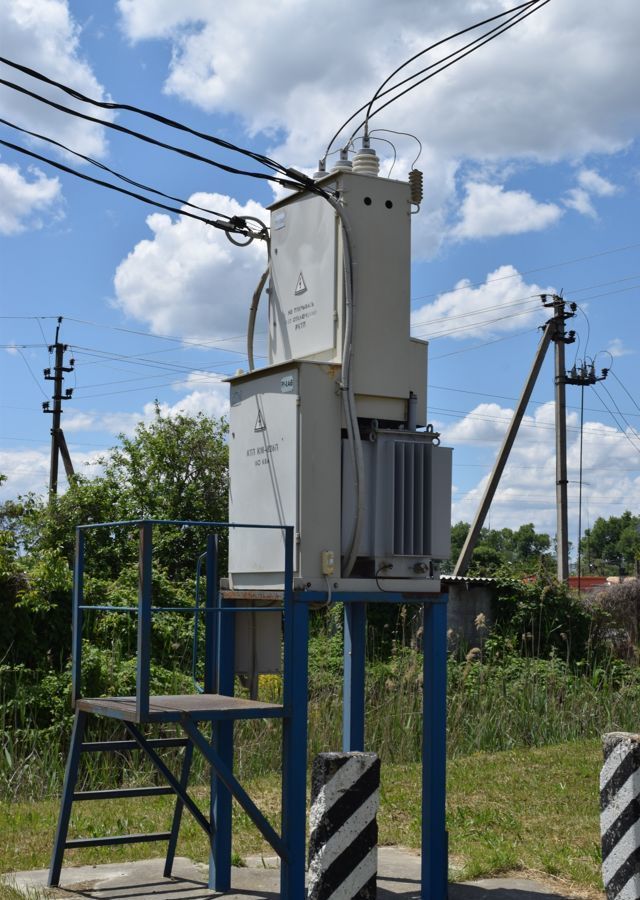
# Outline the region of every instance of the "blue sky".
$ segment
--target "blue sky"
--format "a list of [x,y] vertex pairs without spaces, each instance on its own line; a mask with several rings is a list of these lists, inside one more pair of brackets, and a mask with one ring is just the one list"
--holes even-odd
[[[640,506],[639,252],[640,108],[639,6],[626,0],[552,0],[538,14],[380,113],[376,127],[414,133],[424,145],[417,165],[425,172],[425,201],[414,221],[412,287],[415,334],[430,340],[429,419],[454,449],[454,519],[470,519],[538,343],[537,327],[545,320],[536,293],[561,290],[581,308],[572,323],[580,339],[567,349],[567,362],[586,357],[613,370],[605,384],[585,392],[583,523]],[[90,185],[0,146],[0,291],[2,310],[0,470],[10,476],[0,496],[47,489],[49,420],[40,410],[50,385],[42,380],[58,314],[64,317],[60,336],[72,349],[77,367],[66,383],[75,395],[65,406],[63,424],[76,468],[92,473],[97,457],[151,413],[156,398],[163,409],[224,415],[228,390],[220,379],[245,364],[244,337],[249,299],[264,264],[264,247],[234,248],[221,233]],[[250,0],[222,5],[199,0],[123,0],[96,4],[71,0],[5,0],[0,7],[0,53],[94,97],[140,105],[311,172],[332,133],[398,63],[426,44],[508,6],[495,0],[340,4],[282,0],[266,5]],[[0,86],[0,118],[53,138],[130,176],[174,195],[228,214],[260,215],[275,195],[268,183],[232,175],[72,118]],[[552,359],[545,365],[489,520],[493,528],[533,521],[540,530],[555,533]],[[570,531],[575,542],[580,389],[568,387]],[[242,167],[246,161],[124,112],[115,121]],[[0,125],[0,137],[92,174],[101,174],[69,156]],[[405,177],[417,147],[415,139],[379,132],[396,145],[395,177]],[[59,100],[59,94],[0,64],[1,76]],[[384,173],[391,163],[389,144],[378,143]]]

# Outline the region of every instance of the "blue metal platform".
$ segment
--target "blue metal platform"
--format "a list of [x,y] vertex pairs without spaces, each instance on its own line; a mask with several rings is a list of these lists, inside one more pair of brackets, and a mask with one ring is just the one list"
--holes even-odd
[[[77,527],[74,571],[72,689],[75,719],[48,882],[58,886],[65,848],[166,840],[165,876],[171,876],[183,810],[187,809],[206,833],[210,844],[209,887],[222,893],[230,889],[232,823],[231,802],[234,797],[281,859],[280,900],[301,900],[305,897],[308,667],[308,618],[311,605],[330,601],[326,593],[293,590],[294,529],[289,526],[240,525],[234,523],[139,520]],[[422,897],[426,900],[447,900],[447,840],[445,822],[446,692],[446,595],[392,592],[332,593],[331,603],[344,603],[343,750],[356,752],[365,748],[365,657],[366,603],[417,604],[423,608],[423,658]],[[276,528],[284,534],[284,590],[273,596],[279,606],[252,607],[252,612],[283,612],[283,705],[234,697],[234,613],[245,609],[230,599],[234,592],[220,592],[217,571],[217,533],[228,528]],[[150,693],[152,616],[169,609],[152,605],[152,529],[168,525],[205,529],[206,597],[204,607],[179,611],[203,615],[205,631],[204,683],[202,693],[157,697]],[[137,612],[136,695],[124,697],[87,698],[82,696],[82,620],[88,611]],[[282,722],[281,832],[275,830],[233,775],[234,719],[280,718]],[[137,607],[97,606],[84,601],[85,532],[98,528],[136,528],[139,536],[139,589]],[[173,793],[176,798],[171,828],[166,832],[68,840],[71,811],[74,801],[139,796],[147,793]],[[80,754],[126,748],[142,750],[165,782],[163,787],[76,792]],[[209,809],[206,817],[187,792],[193,751],[198,749],[211,769]],[[89,714],[120,720],[130,737],[124,741],[86,742],[83,735]],[[170,722],[181,727],[184,737],[148,738],[143,732],[145,725]],[[185,748],[179,775],[166,766],[159,751],[173,745]],[[234,593],[241,604],[242,592]]]

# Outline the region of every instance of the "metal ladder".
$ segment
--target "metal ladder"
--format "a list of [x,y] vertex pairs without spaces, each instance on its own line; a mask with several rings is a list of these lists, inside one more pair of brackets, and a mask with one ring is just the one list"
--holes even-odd
[[[78,710],[75,715],[70,748],[66,766],[62,799],[48,879],[49,886],[57,886],[59,882],[65,849],[168,841],[164,870],[164,877],[171,877],[184,805],[181,795],[170,784],[163,786],[132,787],[98,790],[76,790],[80,758],[83,753],[110,752],[151,749],[159,761],[160,759],[155,750],[184,747],[185,751],[178,782],[183,792],[187,789],[193,753],[193,744],[185,737],[169,737],[142,739],[138,729],[130,723],[123,723],[132,736],[129,740],[83,741],[87,715],[86,711]],[[170,830],[163,832],[143,833],[67,839],[73,802],[170,795],[176,794],[176,801]]]

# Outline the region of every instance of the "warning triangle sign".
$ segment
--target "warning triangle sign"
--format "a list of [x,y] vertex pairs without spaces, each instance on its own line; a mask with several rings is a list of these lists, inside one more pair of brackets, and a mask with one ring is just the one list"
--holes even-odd
[[259,410],[255,426],[254,427],[254,432],[260,432],[266,430],[266,425],[261,411]]
[[294,294],[298,295],[306,292],[307,288],[303,275],[302,270],[298,277],[298,278]]

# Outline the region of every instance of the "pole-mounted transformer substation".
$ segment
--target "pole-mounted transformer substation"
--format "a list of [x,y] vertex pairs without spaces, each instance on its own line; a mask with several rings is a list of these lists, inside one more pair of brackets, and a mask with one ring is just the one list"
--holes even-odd
[[[427,343],[410,337],[410,231],[422,198],[420,173],[414,170],[407,182],[378,177],[378,159],[366,140],[351,162],[343,153],[332,172],[321,171],[304,189],[273,204],[270,210],[269,265],[251,301],[250,344],[260,295],[266,285],[268,325],[268,365],[230,378],[230,523],[136,521],[78,528],[74,584],[73,695],[76,717],[49,880],[58,885],[65,849],[88,844],[167,840],[165,875],[171,874],[183,808],[194,816],[210,840],[209,886],[227,892],[231,883],[231,800],[236,798],[281,859],[281,898],[295,900],[305,897],[308,656],[308,610],[341,601],[344,612],[343,752],[365,750],[365,640],[368,603],[417,604],[423,617],[422,897],[445,900],[447,888],[447,838],[445,828],[446,685],[446,596],[440,592],[439,565],[450,553],[451,450],[443,447],[427,418]],[[85,541],[100,527],[138,530],[140,546],[136,696],[85,699],[82,690],[82,624],[91,606],[84,598]],[[154,605],[152,585],[153,530],[177,526],[201,529],[208,546],[197,563],[206,573],[206,598],[192,610],[205,626],[204,681],[197,694],[155,698],[151,691],[151,621],[166,609]],[[177,800],[172,825],[168,833],[68,840],[69,820],[74,799],[94,799],[74,790],[82,752],[110,752],[124,745],[142,748]],[[233,775],[234,721],[243,718],[282,718],[282,832],[277,833]],[[185,753],[181,774],[173,775],[158,755],[165,742],[144,736],[145,725],[169,721],[183,728]],[[187,788],[193,750],[200,751],[211,768],[211,796],[208,818],[195,807]],[[120,718],[129,740],[87,744],[82,735],[89,715]],[[260,702],[256,689],[260,672],[283,672],[282,704]],[[229,566],[226,578],[217,576],[217,534],[229,530]],[[234,696],[235,675],[247,676],[249,699]],[[354,873],[365,871],[370,890],[372,882],[371,855],[365,867],[350,859]],[[131,794],[131,788],[108,792],[111,797]],[[214,740],[201,729],[211,721]],[[106,605],[100,611],[125,611]]]

